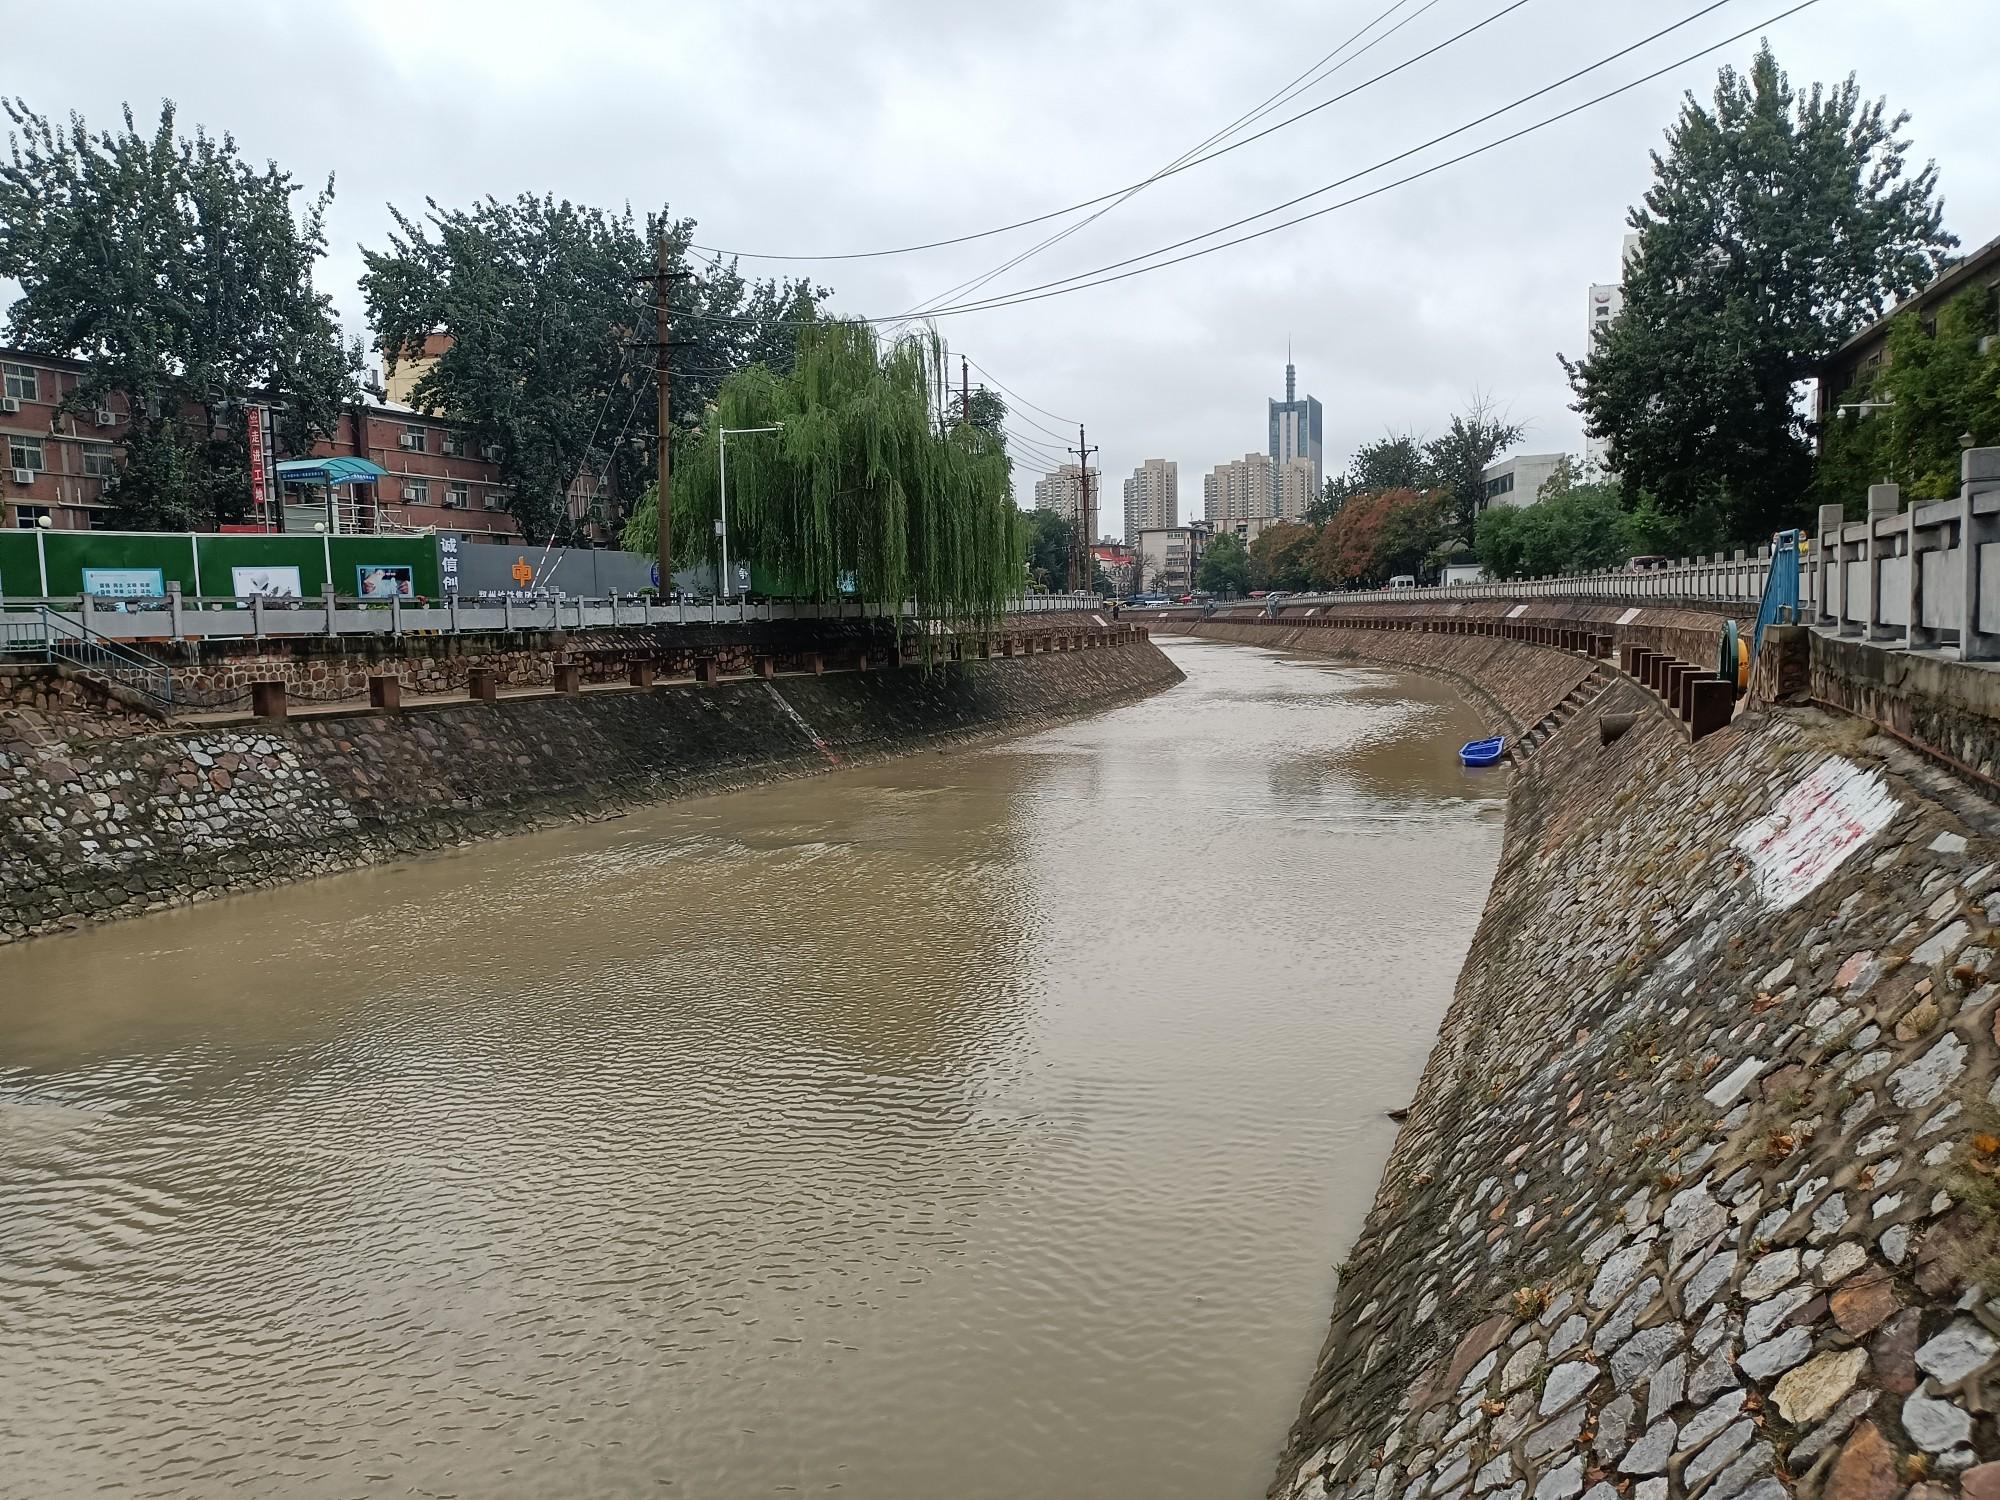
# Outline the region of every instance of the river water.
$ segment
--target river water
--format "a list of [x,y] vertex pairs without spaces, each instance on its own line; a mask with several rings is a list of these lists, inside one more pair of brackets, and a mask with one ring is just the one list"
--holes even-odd
[[1322,1340],[1337,1262],[1360,1222],[1476,921],[1499,847],[1502,782],[1458,769],[1451,751],[1480,727],[1438,684],[1207,643],[1168,643],[1189,681],[1157,697],[1033,736],[658,809],[0,951],[0,1496],[755,1496],[842,1491],[871,1500],[1260,1496]]

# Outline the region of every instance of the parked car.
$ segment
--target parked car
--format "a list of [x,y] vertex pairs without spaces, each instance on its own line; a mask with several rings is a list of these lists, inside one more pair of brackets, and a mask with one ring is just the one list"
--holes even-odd
[[1663,555],[1640,555],[1628,559],[1627,570],[1635,572],[1655,570],[1669,566],[1671,559]]
[[1406,589],[1414,589],[1417,585],[1417,579],[1412,575],[1395,575],[1389,581],[1388,587],[1393,590]]

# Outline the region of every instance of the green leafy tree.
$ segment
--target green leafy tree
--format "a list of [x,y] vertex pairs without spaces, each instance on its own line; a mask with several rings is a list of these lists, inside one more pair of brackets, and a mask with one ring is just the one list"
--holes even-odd
[[1960,486],[1960,455],[1966,434],[1979,446],[2000,445],[2000,343],[1979,348],[1996,329],[1996,294],[1991,288],[1970,288],[1940,307],[1933,327],[1912,312],[1899,315],[1890,327],[1886,362],[1856,388],[1841,395],[1842,402],[1879,408],[1840,414],[1823,433],[1816,483],[1821,503],[1841,503],[1858,515],[1871,483],[1897,482],[1910,499],[1936,499],[1956,495]]
[[1455,538],[1469,540],[1485,498],[1485,472],[1503,452],[1522,441],[1524,427],[1501,419],[1486,400],[1476,398],[1468,412],[1453,416],[1448,431],[1424,446],[1426,485],[1440,492],[1443,505],[1441,520],[1444,529]]
[[245,516],[249,503],[247,407],[273,403],[280,451],[298,454],[331,433],[343,403],[358,390],[359,346],[343,342],[329,299],[314,288],[313,270],[325,254],[324,222],[334,184],[295,207],[301,186],[274,164],[250,167],[230,136],[176,135],[174,105],[163,104],[156,126],[142,134],[128,106],[121,130],[91,132],[77,115],[60,129],[15,99],[0,102],[13,126],[8,161],[0,169],[0,275],[17,280],[22,292],[8,313],[8,335],[16,344],[89,362],[62,408],[72,414],[123,402],[130,415],[119,473],[107,489],[115,525],[128,529],[204,529]]
[[1668,513],[1687,516],[1719,508],[1733,536],[1747,542],[1794,515],[1808,491],[1811,461],[1806,426],[1794,400],[1799,384],[1850,335],[1933,278],[1956,239],[1942,230],[1934,165],[1909,172],[1903,115],[1888,116],[1884,102],[1864,103],[1852,76],[1840,86],[1796,93],[1766,45],[1746,75],[1723,69],[1710,108],[1688,95],[1662,154],[1654,153],[1655,182],[1629,220],[1641,240],[1626,268],[1624,309],[1581,360],[1564,362],[1590,434],[1609,440],[1611,466],[1630,490],[1650,492]]
[[[778,428],[730,444],[728,516],[732,556],[758,563],[790,598],[833,603],[849,593],[874,602],[913,601],[919,618],[963,620],[995,617],[1022,586],[1023,529],[1005,456],[988,433],[960,425],[938,432],[931,405],[940,350],[933,337],[909,337],[884,345],[869,325],[825,320],[801,326],[788,374],[756,363],[724,382],[709,422],[679,445],[671,498],[678,563],[704,561],[714,543],[712,523],[721,513],[716,445],[721,428]],[[657,507],[634,516],[625,543],[644,551],[657,536]]]
[[452,344],[414,389],[415,404],[467,423],[480,446],[495,449],[513,513],[529,537],[572,540],[569,491],[580,474],[600,479],[612,498],[608,524],[656,471],[659,438],[654,374],[656,241],[668,251],[670,402],[677,435],[696,429],[731,373],[761,362],[782,373],[793,359],[795,321],[809,320],[821,290],[804,281],[746,281],[732,262],[692,262],[687,247],[695,225],[664,210],[643,218],[525,194],[509,203],[488,198],[467,209],[443,209],[432,199],[418,218],[391,209],[396,225],[385,250],[364,252],[363,290],[375,328],[392,359],[442,331]]
[[1316,525],[1325,524],[1352,497],[1394,490],[1422,491],[1432,487],[1434,475],[1426,445],[1410,433],[1392,433],[1358,448],[1343,471],[1327,479],[1321,501],[1309,508],[1308,521]]
[[1256,588],[1298,591],[1311,586],[1313,552],[1318,540],[1318,528],[1307,524],[1281,523],[1264,528],[1249,546],[1251,584]]
[[969,394],[969,424],[987,433],[1004,448],[1005,442],[1004,424],[1009,411],[1005,401],[999,394],[982,385],[971,390]]
[[1213,538],[1203,553],[1197,576],[1197,587],[1212,593],[1229,596],[1240,596],[1249,593],[1251,573],[1249,554],[1242,541],[1232,533],[1225,532]]
[[1038,509],[1025,513],[1026,563],[1029,578],[1052,592],[1068,592],[1075,528],[1070,521],[1055,511]]

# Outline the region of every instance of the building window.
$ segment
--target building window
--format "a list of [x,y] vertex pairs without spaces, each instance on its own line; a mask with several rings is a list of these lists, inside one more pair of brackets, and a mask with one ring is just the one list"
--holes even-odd
[[16,436],[10,436],[8,440],[10,468],[21,470],[42,471],[45,466],[41,439]]
[[117,473],[116,450],[114,446],[107,443],[87,442],[82,444],[82,460],[83,474],[87,477],[106,479],[113,477]]
[[42,520],[51,516],[50,507],[32,506],[17,506],[15,510],[15,524],[17,528],[31,529],[37,527]]
[[430,504],[428,480],[419,478],[405,478],[402,482],[402,500],[407,504],[423,506]]
[[441,451],[444,456],[453,457],[464,457],[467,450],[465,438],[459,433],[448,431],[441,435]]
[[462,509],[469,507],[469,485],[462,480],[449,483],[444,503],[447,507]]
[[504,509],[505,495],[502,489],[495,487],[487,490],[484,499],[484,508],[489,511],[496,511]]
[[38,372],[32,367],[11,363],[0,366],[0,373],[4,373],[4,395],[26,402],[34,402],[39,400]]
[[1515,487],[1515,473],[1507,472],[1488,481],[1486,487],[1486,496],[1490,500],[1513,491]]
[[405,424],[399,444],[404,450],[417,453],[424,453],[428,451],[428,430],[420,425],[411,425]]

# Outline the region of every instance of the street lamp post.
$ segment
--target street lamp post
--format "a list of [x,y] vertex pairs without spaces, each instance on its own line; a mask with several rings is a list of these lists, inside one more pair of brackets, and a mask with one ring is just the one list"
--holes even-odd
[[718,524],[721,552],[719,581],[723,598],[733,595],[733,582],[728,572],[726,455],[727,437],[734,435],[775,432],[782,430],[784,423],[767,426],[732,429],[718,427],[718,469],[720,513]]

